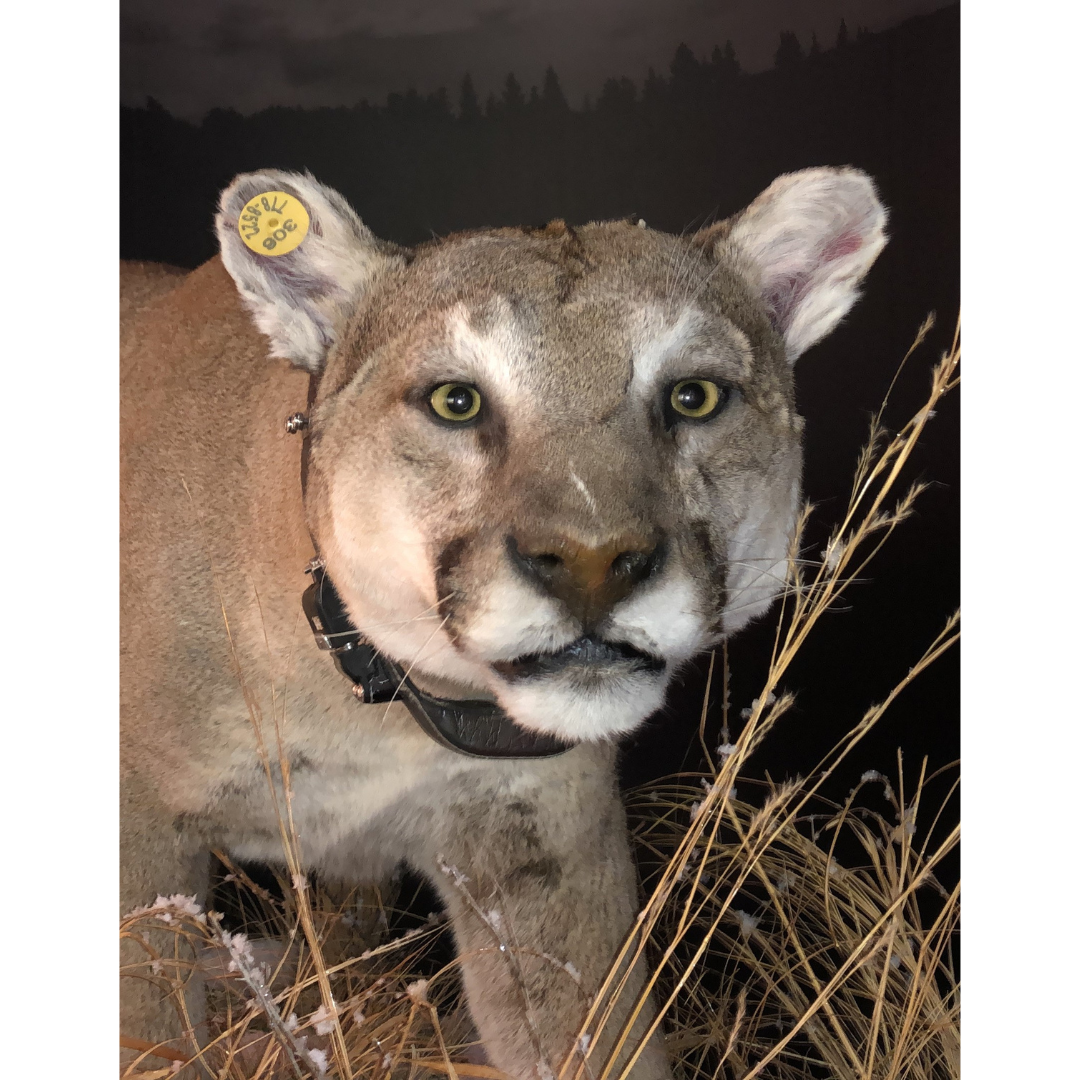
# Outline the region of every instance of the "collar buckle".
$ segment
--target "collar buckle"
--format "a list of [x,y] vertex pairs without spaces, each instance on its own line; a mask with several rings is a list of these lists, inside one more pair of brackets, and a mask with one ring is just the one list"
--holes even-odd
[[324,586],[321,571],[321,560],[312,560],[305,572],[312,575],[313,579],[302,595],[302,607],[318,648],[336,656],[354,649],[361,639],[359,634],[355,629],[334,631],[324,623],[324,616],[319,594]]

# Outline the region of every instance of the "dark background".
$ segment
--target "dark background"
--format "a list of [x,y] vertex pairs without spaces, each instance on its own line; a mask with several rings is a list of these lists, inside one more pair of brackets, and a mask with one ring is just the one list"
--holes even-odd
[[[215,253],[211,224],[216,195],[236,172],[267,167],[306,169],[343,193],[378,235],[405,245],[467,227],[544,222],[558,216],[573,223],[638,214],[654,229],[690,231],[745,205],[779,173],[819,164],[854,164],[873,175],[890,210],[890,242],[868,278],[864,298],[840,328],[798,362],[799,406],[807,421],[805,490],[818,509],[806,545],[817,553],[846,501],[858,449],[903,355],[927,312],[937,311],[938,327],[904,370],[885,418],[898,428],[925,400],[930,366],[950,342],[959,306],[959,4],[872,33],[848,25],[808,40],[778,29],[773,66],[749,75],[741,69],[736,42],[676,49],[669,66],[635,81],[598,70],[593,94],[570,105],[553,69],[532,89],[509,77],[496,94],[465,80],[447,90],[401,90],[379,105],[364,101],[333,107],[272,106],[249,115],[214,107],[197,122],[175,118],[157,101],[121,109],[121,255],[194,267]],[[933,485],[840,608],[824,619],[783,681],[798,701],[748,765],[751,775],[807,774],[828,748],[910,669],[959,602],[958,400],[951,396],[928,427],[907,474]],[[925,754],[933,770],[959,757],[959,656],[955,649],[902,694],[871,737],[856,749],[826,790],[841,798],[866,768],[895,775],[897,747],[903,747],[910,782]],[[696,735],[708,658],[688,672],[663,710],[626,747],[623,778],[628,785],[701,764]],[[772,618],[740,634],[730,645],[732,719],[757,696],[773,643]],[[717,743],[720,694],[713,693],[708,742]]]

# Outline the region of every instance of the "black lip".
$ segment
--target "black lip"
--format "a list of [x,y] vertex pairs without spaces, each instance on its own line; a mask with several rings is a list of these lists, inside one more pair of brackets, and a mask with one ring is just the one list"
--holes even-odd
[[583,636],[557,652],[528,654],[508,661],[497,661],[491,666],[510,682],[556,674],[571,666],[603,666],[616,664],[629,667],[626,673],[638,671],[659,672],[665,668],[666,662],[661,658],[638,649],[624,642],[608,642],[593,636]]

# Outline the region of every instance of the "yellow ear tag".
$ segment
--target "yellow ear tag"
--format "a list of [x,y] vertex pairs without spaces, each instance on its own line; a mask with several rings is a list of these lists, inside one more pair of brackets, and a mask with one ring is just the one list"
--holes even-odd
[[310,219],[307,210],[295,196],[279,191],[269,191],[253,198],[244,207],[238,220],[238,231],[245,245],[252,251],[261,255],[276,256],[291,252],[303,241],[309,231]]

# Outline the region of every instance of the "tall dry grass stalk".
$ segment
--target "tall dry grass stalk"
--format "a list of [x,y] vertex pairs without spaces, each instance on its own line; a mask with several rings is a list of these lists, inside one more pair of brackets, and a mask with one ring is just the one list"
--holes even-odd
[[[662,1024],[677,1073],[684,1078],[827,1077],[843,1080],[948,1080],[959,1076],[959,985],[951,953],[959,916],[959,889],[942,890],[934,871],[959,843],[959,825],[939,835],[944,802],[927,809],[925,765],[913,792],[906,792],[899,761],[896,781],[868,772],[842,805],[826,804],[819,789],[909,683],[959,639],[959,612],[951,617],[906,676],[850,729],[806,779],[759,788],[753,801],[736,798],[735,782],[746,761],[794,701],[780,683],[806,638],[911,511],[923,485],[899,486],[900,474],[942,397],[959,384],[959,324],[950,348],[934,367],[926,404],[894,435],[883,426],[883,402],[860,455],[847,507],[817,561],[800,551],[808,508],[794,536],[768,676],[737,738],[731,742],[725,712],[724,742],[713,756],[701,737],[708,773],[674,778],[630,795],[630,814],[651,894],[583,1020],[575,1048],[558,1071],[559,1080],[625,1080],[638,1055],[627,1034],[651,993],[662,1005],[650,1031]],[[251,934],[226,930],[220,917],[181,897],[166,898],[123,919],[120,932],[143,943],[148,960],[124,976],[155,979],[189,1028],[189,1050],[173,1051],[120,1040],[143,1055],[126,1075],[158,1078],[197,1075],[197,1065],[223,1080],[267,1080],[271,1077],[385,1078],[420,1074],[497,1079],[501,1074],[466,1054],[469,1030],[456,1003],[453,962],[433,973],[423,965],[444,926],[437,922],[373,946],[370,906],[366,931],[356,896],[332,897],[308,882],[293,821],[288,766],[281,739],[283,709],[272,709],[273,755],[260,707],[238,667],[266,775],[278,805],[285,871],[279,900],[230,867],[230,876],[247,886]],[[627,986],[629,968],[648,962],[652,973],[605,1059],[593,1052]],[[207,1025],[192,1030],[186,992],[194,957],[210,976],[212,1015]],[[172,929],[177,946],[169,957],[151,951],[146,930]],[[864,805],[868,787],[885,798],[888,814]],[[922,343],[932,324],[927,319],[903,361]]]

